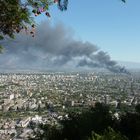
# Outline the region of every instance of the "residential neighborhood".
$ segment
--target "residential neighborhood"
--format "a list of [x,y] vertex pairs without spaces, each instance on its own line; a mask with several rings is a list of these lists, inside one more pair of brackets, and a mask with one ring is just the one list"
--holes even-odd
[[140,104],[140,78],[137,73],[130,75],[106,73],[100,73],[88,72],[90,73],[76,72],[69,73],[63,72],[51,72],[49,73],[1,73],[0,76],[0,136],[1,140],[28,140],[29,137],[34,137],[33,132],[32,125],[35,124],[37,125],[42,123],[54,125],[58,123],[58,121],[66,117],[67,117],[67,111],[71,109],[85,109],[89,107],[94,107],[95,103],[98,102],[108,104],[114,108],[114,115],[118,116],[122,105],[124,109],[129,107],[132,111],[136,104]]

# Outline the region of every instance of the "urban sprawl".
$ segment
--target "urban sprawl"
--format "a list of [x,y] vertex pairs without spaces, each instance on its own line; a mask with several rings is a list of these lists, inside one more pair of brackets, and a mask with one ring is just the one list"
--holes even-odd
[[0,74],[0,140],[25,140],[33,136],[33,131],[31,128],[31,123],[41,124],[40,123],[46,124],[47,123],[52,125],[59,123],[57,122],[67,116],[67,111],[74,109],[85,109],[88,107],[94,107],[95,103],[98,102],[108,104],[114,108],[114,115],[119,118],[120,105],[123,105],[124,110],[130,108],[133,112],[133,107],[140,102],[140,73],[135,73],[131,75],[117,74],[105,73],[107,74],[99,73],[92,73],[94,72],[86,73],[75,73],[77,72],[69,73],[58,72],[56,73],[28,73],[24,74],[18,73],[15,74],[3,73]]

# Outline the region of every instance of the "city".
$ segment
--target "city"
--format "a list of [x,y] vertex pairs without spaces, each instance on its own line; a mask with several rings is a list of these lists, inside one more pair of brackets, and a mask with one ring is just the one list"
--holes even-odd
[[74,109],[80,110],[81,109],[85,109],[89,107],[94,107],[95,103],[99,102],[104,103],[110,105],[115,116],[119,118],[119,113],[122,107],[124,111],[133,111],[135,106],[140,103],[140,77],[139,73],[133,73],[132,75],[122,74],[103,73],[99,73],[89,72],[90,73],[82,72],[74,72],[70,73],[62,72],[52,72],[48,73],[12,73],[1,73],[0,76],[0,136],[1,140],[6,139],[10,139],[14,140],[19,139],[28,139],[28,137],[33,137],[33,131],[29,125],[33,122],[37,124],[43,123],[44,124],[56,125],[59,121],[68,116],[67,111]]
[[0,0],[0,94],[0,140],[140,140],[140,49],[139,45],[140,27],[140,0],[133,1],[125,0],[104,1],[96,0],[85,0],[81,1],[69,0]]

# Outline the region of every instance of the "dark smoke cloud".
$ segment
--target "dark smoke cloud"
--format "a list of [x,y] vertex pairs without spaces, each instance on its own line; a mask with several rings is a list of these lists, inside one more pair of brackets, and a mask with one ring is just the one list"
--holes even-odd
[[62,68],[70,65],[76,68],[79,67],[100,68],[104,68],[109,70],[110,71],[120,73],[127,73],[127,71],[123,68],[119,66],[118,66],[116,62],[111,60],[110,56],[105,52],[99,50],[97,46],[94,45],[89,42],[84,42],[75,40],[69,32],[72,32],[69,30],[64,28],[63,24],[59,24],[55,26],[51,26],[48,22],[42,22],[37,28],[36,34],[34,38],[29,35],[26,35],[24,32],[20,34],[16,35],[16,39],[11,41],[12,40],[7,40],[3,42],[3,43],[5,47],[5,51],[4,53],[0,55],[0,63],[1,67],[8,68],[23,68],[27,69],[34,68],[38,68],[42,69],[53,68],[61,67]]

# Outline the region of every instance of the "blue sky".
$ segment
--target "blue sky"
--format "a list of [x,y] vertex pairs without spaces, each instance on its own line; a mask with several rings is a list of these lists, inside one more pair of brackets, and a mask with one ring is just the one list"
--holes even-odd
[[[108,52],[112,59],[117,60],[136,62],[140,62],[140,27],[140,0],[127,0],[126,4],[123,3],[119,0],[69,0],[69,4],[68,9],[66,12],[62,12],[57,9],[57,6],[52,6],[50,10],[52,17],[50,21],[54,24],[61,22],[68,28],[72,28],[75,33],[74,37],[80,40],[87,41],[91,42],[96,45],[102,50]],[[47,19],[46,17],[42,15],[42,16],[36,18],[37,22],[39,22]]]

